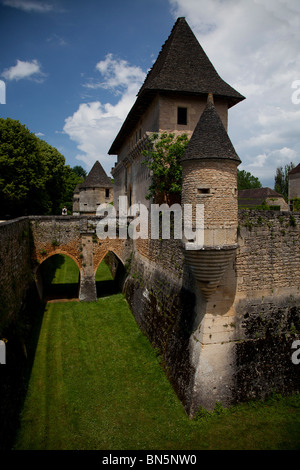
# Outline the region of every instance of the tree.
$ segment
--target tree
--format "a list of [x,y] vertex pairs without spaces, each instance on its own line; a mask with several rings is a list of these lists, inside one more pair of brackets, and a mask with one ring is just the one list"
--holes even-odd
[[84,180],[69,167],[65,165],[65,158],[53,147],[39,138],[18,121],[9,118],[5,119],[0,118],[0,217],[5,218],[33,214],[45,215],[50,214],[61,214],[61,209],[64,204],[68,204],[68,209],[72,208],[73,193],[76,185]]
[[82,166],[78,165],[77,165],[72,168],[72,169],[74,173],[84,180],[87,176],[87,174],[86,170],[84,170]]
[[175,137],[175,134],[165,132],[160,135],[155,133],[149,138],[149,142],[146,149],[142,153],[145,158],[143,163],[150,169],[152,176],[152,181],[145,199],[150,199],[153,197],[161,202],[167,202],[169,205],[181,195],[182,168],[180,160],[184,153],[188,143],[188,138],[186,134],[182,134]]
[[290,170],[291,171],[295,166],[293,162],[284,166],[284,168],[281,166],[276,169],[275,179],[274,190],[279,193],[282,194],[285,200],[288,201],[288,188],[289,180],[288,175]]
[[2,216],[13,216],[39,213],[42,210],[44,202],[45,171],[44,160],[40,156],[37,137],[17,121],[8,118],[6,119],[0,119],[0,212]]
[[237,172],[238,182],[238,190],[250,189],[257,188],[261,188],[262,186],[258,178],[254,176],[249,172],[247,172],[244,170],[239,170],[238,168]]
[[44,209],[43,214],[61,214],[61,203],[65,196],[65,189],[66,185],[65,178],[65,158],[59,153],[57,149],[51,146],[44,141],[38,139],[38,145],[40,156],[44,163],[45,178],[44,179],[44,203],[43,205]]
[[74,191],[76,186],[84,181],[84,178],[80,177],[76,171],[69,166],[65,166],[64,169],[64,193],[60,206],[60,213],[63,206],[66,206],[68,210],[68,213],[71,213],[73,208],[73,197]]

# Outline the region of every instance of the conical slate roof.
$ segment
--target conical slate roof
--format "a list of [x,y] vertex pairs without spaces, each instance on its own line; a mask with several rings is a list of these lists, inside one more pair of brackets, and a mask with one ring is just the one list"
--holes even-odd
[[169,37],[163,46],[161,51],[155,63],[149,72],[141,89],[138,96],[146,90],[174,91],[192,93],[201,93],[206,94],[210,92],[217,96],[224,96],[232,99],[234,104],[244,99],[244,97],[229,85],[219,76],[185,19],[181,16],[176,22]]
[[223,124],[219,115],[213,103],[209,101],[199,120],[181,161],[189,160],[210,159],[224,159],[233,160],[240,163],[241,161],[234,148]]
[[153,99],[157,92],[172,93],[183,93],[200,95],[212,93],[216,96],[227,98],[229,108],[245,98],[225,82],[218,74],[210,61],[184,18],[178,18],[173,28],[169,37],[163,46],[157,59],[147,76],[137,96],[137,100],[131,109],[122,127],[114,141],[108,153],[111,155],[117,154],[123,140],[133,129]]
[[94,188],[98,187],[105,188],[109,188],[113,187],[111,180],[107,175],[99,161],[96,161],[85,180],[80,186],[80,189],[85,188]]

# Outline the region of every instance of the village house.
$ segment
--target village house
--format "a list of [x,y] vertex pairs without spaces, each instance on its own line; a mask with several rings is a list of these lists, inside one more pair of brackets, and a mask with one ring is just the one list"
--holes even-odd
[[239,209],[254,209],[264,205],[277,210],[284,211],[288,211],[289,207],[283,196],[270,188],[266,187],[267,188],[256,188],[241,190],[238,191],[238,205]]

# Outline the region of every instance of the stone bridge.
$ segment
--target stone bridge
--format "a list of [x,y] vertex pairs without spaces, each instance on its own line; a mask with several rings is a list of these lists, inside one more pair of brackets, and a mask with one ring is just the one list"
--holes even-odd
[[34,271],[35,278],[40,295],[42,296],[42,286],[39,266],[48,258],[57,254],[64,254],[73,259],[79,268],[80,276],[79,299],[85,301],[92,301],[97,299],[96,291],[95,274],[100,263],[108,252],[113,252],[124,266],[133,249],[131,239],[112,238],[98,239],[96,228],[101,219],[100,217],[92,216],[29,216],[32,236],[32,258],[35,266]]

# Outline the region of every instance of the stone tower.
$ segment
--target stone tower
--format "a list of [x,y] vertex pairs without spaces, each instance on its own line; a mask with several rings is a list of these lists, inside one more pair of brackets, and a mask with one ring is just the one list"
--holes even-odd
[[73,197],[73,215],[95,215],[97,211],[98,206],[102,204],[110,204],[113,200],[113,184],[111,180],[107,175],[99,161],[96,161],[85,180],[82,184],[76,186]]
[[194,228],[196,223],[196,214],[195,209],[197,204],[204,206],[204,228],[203,249],[186,251],[186,259],[192,270],[206,299],[214,292],[225,270],[237,247],[238,208],[237,189],[237,167],[241,162],[231,142],[213,102],[213,96],[209,93],[206,107],[199,120],[182,160],[182,204],[193,204],[193,222]]
[[111,173],[114,179],[114,187],[115,207],[119,196],[126,194],[130,203],[142,203],[147,206],[150,202],[144,198],[152,181],[151,175],[146,166],[142,164],[143,159],[142,152],[148,141],[148,134],[168,132],[179,134],[186,134],[191,137],[206,105],[208,93],[214,93],[214,106],[222,121],[225,129],[227,128],[228,109],[245,99],[242,95],[225,82],[219,75],[184,18],[178,18],[167,40],[163,46],[153,66],[147,75],[134,104],[127,116],[108,153],[118,156],[117,162]]

